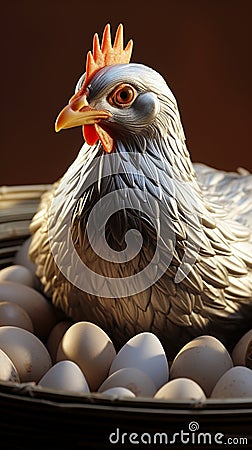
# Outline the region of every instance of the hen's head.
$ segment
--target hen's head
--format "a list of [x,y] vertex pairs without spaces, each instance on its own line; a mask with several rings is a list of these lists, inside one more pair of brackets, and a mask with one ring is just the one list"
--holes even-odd
[[175,98],[161,75],[152,69],[142,64],[129,63],[132,47],[132,40],[123,49],[123,31],[122,24],[118,27],[113,47],[111,43],[110,29],[108,24],[104,31],[101,47],[97,35],[94,36],[93,54],[89,52],[87,58],[86,71],[77,84],[74,96],[70,99],[69,103],[60,113],[56,122],[56,131],[66,128],[82,125],[84,138],[88,144],[93,145],[99,140],[102,144],[104,151],[109,153],[116,148],[116,144],[119,140],[125,144],[138,141],[152,139],[158,136],[162,138],[168,133],[183,140],[183,132]]

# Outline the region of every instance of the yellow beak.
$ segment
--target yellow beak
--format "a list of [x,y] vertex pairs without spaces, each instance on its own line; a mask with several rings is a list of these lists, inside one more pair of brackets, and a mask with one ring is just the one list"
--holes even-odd
[[89,125],[93,125],[98,123],[102,120],[107,119],[112,116],[109,112],[101,110],[91,109],[87,101],[85,94],[81,95],[77,93],[70,99],[69,103],[59,114],[56,120],[55,127],[55,131],[57,132],[63,129],[71,128],[77,126]]

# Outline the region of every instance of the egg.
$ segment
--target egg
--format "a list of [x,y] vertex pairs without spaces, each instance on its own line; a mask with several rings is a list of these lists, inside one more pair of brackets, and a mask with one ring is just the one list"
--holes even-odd
[[133,392],[126,388],[122,387],[113,387],[115,388],[111,388],[104,391],[103,392],[104,395],[108,395],[114,397],[135,397],[135,395]]
[[62,390],[70,392],[81,393],[90,393],[89,387],[85,378],[81,370],[78,365],[73,362],[68,360],[64,360],[57,363],[48,370],[43,376],[38,383],[39,386],[45,387],[56,390]]
[[128,389],[134,393],[138,397],[153,397],[156,391],[156,386],[153,381],[146,373],[139,369],[130,367],[131,368],[123,368],[118,370],[110,375],[101,385],[98,390],[98,392],[103,392],[113,387],[123,387]]
[[35,335],[24,329],[13,326],[2,326],[0,329],[0,349],[4,351],[11,360],[16,368],[18,372],[21,382],[38,381],[51,366],[51,358],[45,346]]
[[222,376],[217,382],[211,394],[211,398],[220,398],[224,399],[233,398],[247,398],[252,397],[252,370],[246,367],[242,366],[236,366],[226,371]]
[[29,269],[32,274],[35,275],[36,267],[36,265],[30,260],[29,255],[29,250],[31,241],[31,237],[27,239],[26,239],[21,246],[17,252],[14,259],[14,264],[23,266]]
[[8,356],[4,351],[0,350],[0,381],[9,381],[19,383],[20,379],[16,368],[11,360]]
[[111,374],[122,368],[129,367],[137,368],[143,371],[151,378],[158,389],[163,384],[168,381],[169,375],[169,369],[167,359],[163,348],[158,338],[153,333],[147,332],[142,332],[131,338],[118,352],[111,365],[109,373]]
[[14,258],[13,263],[16,265],[20,265],[27,268],[29,270],[33,277],[33,286],[34,288],[39,290],[41,286],[40,280],[39,279],[36,275],[36,266],[31,260],[29,257],[29,252],[31,241],[31,237],[27,239],[26,239],[17,252]]
[[32,332],[34,331],[32,322],[29,316],[26,311],[17,304],[16,303],[8,302],[0,302],[0,326],[4,326],[9,325],[20,327]]
[[247,332],[247,333],[243,335],[239,341],[238,341],[233,350],[231,355],[234,365],[243,365],[248,367],[252,370],[252,329]]
[[49,352],[53,362],[56,362],[56,359],[58,347],[61,340],[67,329],[73,324],[72,321],[68,320],[65,320],[58,322],[52,329],[48,337],[46,344],[46,346]]
[[54,309],[49,301],[44,296],[34,289],[28,286],[8,281],[4,281],[0,283],[0,300],[3,301],[12,302],[22,307],[27,313],[31,319],[34,329],[34,333],[42,340],[46,338],[56,322],[56,314]]
[[158,399],[175,400],[196,400],[201,402],[206,400],[206,396],[202,389],[197,383],[190,379],[186,378],[178,378],[168,382],[161,387],[155,394],[154,398]]
[[5,281],[12,281],[18,283],[19,283],[32,287],[34,286],[34,276],[31,271],[27,268],[23,266],[19,265],[14,265],[6,267],[4,269],[0,270],[0,282]]
[[90,322],[82,321],[74,324],[66,331],[59,345],[56,360],[58,361],[66,359],[74,361],[81,369],[88,383],[90,390],[95,391],[108,375],[108,372],[116,353],[113,343],[107,334],[98,326]]
[[187,343],[178,353],[172,363],[170,371],[170,379],[180,378],[183,377],[192,379],[199,384],[207,396],[210,396],[211,392],[217,381],[225,372],[233,366],[231,357],[222,343],[214,337],[205,335],[204,336],[200,336]]

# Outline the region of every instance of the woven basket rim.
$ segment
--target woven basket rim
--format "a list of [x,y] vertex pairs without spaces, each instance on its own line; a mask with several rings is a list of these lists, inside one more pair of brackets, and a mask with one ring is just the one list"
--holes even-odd
[[239,411],[248,414],[252,414],[252,397],[246,398],[213,399],[208,398],[204,401],[200,401],[192,399],[187,401],[179,399],[174,400],[156,399],[146,397],[128,398],[124,398],[116,396],[107,396],[102,393],[91,393],[75,394],[69,391],[57,391],[53,389],[42,387],[32,382],[28,383],[17,383],[0,381],[0,396],[23,399],[40,402],[46,401],[60,406],[82,408],[92,407],[96,408],[103,407],[116,408],[121,407],[136,410],[152,411],[156,413],[162,413],[170,411],[177,412],[192,410],[196,413],[206,411],[209,413],[216,414],[216,412],[225,414]]

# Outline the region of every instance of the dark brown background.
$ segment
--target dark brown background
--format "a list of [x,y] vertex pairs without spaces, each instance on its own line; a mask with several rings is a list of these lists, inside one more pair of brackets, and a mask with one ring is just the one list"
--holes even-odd
[[110,21],[113,33],[120,22],[125,24],[125,39],[133,38],[135,46],[132,61],[146,64],[161,72],[174,92],[179,104],[188,144],[193,161],[200,161],[221,169],[234,170],[240,165],[252,171],[251,142],[251,32],[252,0],[179,0],[153,1],[45,0],[40,2],[35,0],[11,0],[1,4],[2,23],[1,28],[1,141],[0,184],[27,184],[52,182],[62,175],[75,157],[82,143],[81,129],[77,128],[56,134],[54,130],[54,122],[58,113],[72,94],[76,82],[83,70],[86,53],[91,47],[92,36],[95,31],[101,33],[105,24]]

